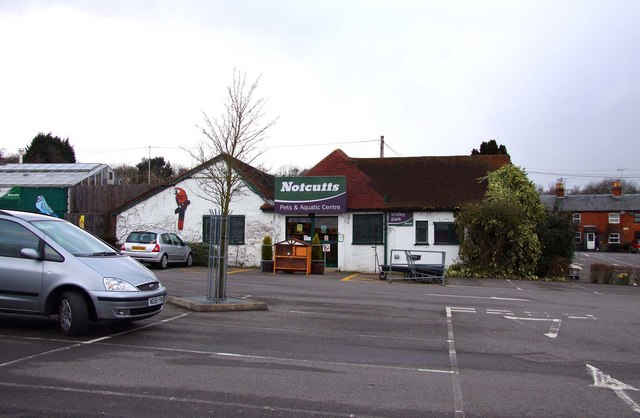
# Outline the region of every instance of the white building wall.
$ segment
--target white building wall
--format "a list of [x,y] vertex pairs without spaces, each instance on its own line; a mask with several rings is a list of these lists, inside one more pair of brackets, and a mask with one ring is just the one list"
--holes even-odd
[[[459,245],[434,245],[434,222],[454,222],[454,216],[452,212],[414,212],[414,224],[410,226],[387,226],[387,263],[390,263],[391,249],[441,251],[445,251],[445,263],[447,267],[458,259]],[[379,264],[384,264],[384,257],[385,245],[377,245],[375,250],[372,245],[352,245],[353,239],[352,212],[339,216],[339,231],[344,237],[343,242],[339,242],[338,255],[338,269],[345,271],[372,272],[376,271],[375,252],[377,251]],[[415,221],[428,221],[428,238],[430,245],[416,245],[415,240]],[[367,212],[357,212],[365,214]]]
[[[202,218],[217,206],[207,199],[195,180],[186,179],[175,186],[185,190],[191,203],[186,210],[183,231],[177,230],[178,216],[174,211],[177,207],[173,188],[168,188],[118,215],[116,222],[116,235],[119,242],[123,242],[128,234],[134,230],[163,229],[176,233],[188,242],[202,242]],[[232,215],[245,215],[245,245],[229,245],[229,264],[240,266],[260,266],[262,238],[270,234],[274,243],[285,240],[286,215],[261,211],[260,207],[265,203],[263,199],[247,188],[234,197],[231,206]],[[453,212],[414,212],[414,226],[391,226],[387,228],[387,263],[392,249],[408,249],[446,251],[446,266],[456,261],[458,257],[458,245],[434,245],[434,222],[454,222]],[[338,216],[338,226],[341,240],[338,244],[338,269],[342,271],[371,272],[376,271],[375,252],[371,245],[353,245],[353,213],[346,213]],[[415,245],[415,221],[428,221],[429,245]],[[377,245],[379,264],[384,264],[384,245]]]
[[[209,215],[210,210],[215,210],[218,206],[207,199],[195,180],[186,179],[175,186],[184,189],[190,202],[185,213],[183,231],[177,229],[178,215],[175,211],[177,207],[173,187],[168,188],[140,203],[119,214],[116,220],[116,236],[119,242],[123,242],[128,234],[134,230],[161,229],[176,233],[187,242],[203,242],[202,231],[203,215]],[[232,201],[230,210],[232,215],[245,215],[245,245],[229,245],[228,261],[231,265],[246,266],[260,266],[262,238],[266,235],[270,235],[274,243],[284,239],[284,219],[271,213],[265,213],[259,209],[265,203],[263,199],[251,191],[246,187],[242,192],[235,195]]]

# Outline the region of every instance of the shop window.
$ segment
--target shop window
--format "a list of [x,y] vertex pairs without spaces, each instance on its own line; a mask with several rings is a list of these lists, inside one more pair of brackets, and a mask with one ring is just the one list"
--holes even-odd
[[428,221],[415,221],[415,240],[416,244],[428,244]]
[[609,244],[620,244],[620,234],[618,233],[610,233],[609,236]]
[[572,217],[573,221],[573,223],[580,224],[581,222],[581,213],[573,213]]
[[609,223],[612,224],[619,224],[620,222],[620,217],[619,213],[609,213]]
[[383,244],[383,214],[353,214],[353,244]]
[[455,223],[451,222],[438,222],[434,224],[434,244],[447,245],[455,245],[459,244],[456,232]]
[[[228,243],[234,245],[243,245],[245,242],[245,215],[229,215],[229,224]],[[220,228],[220,217],[218,216],[205,215],[203,218],[203,242],[209,242],[209,234],[212,219],[214,219],[216,223],[215,227]]]

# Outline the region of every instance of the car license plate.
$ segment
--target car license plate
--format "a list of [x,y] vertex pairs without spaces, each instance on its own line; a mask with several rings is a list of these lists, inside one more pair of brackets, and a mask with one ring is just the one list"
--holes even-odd
[[163,303],[163,296],[159,296],[155,297],[152,297],[148,299],[148,306],[153,306],[158,305]]
[[137,251],[142,251],[146,249],[146,247],[144,246],[131,246],[132,250]]

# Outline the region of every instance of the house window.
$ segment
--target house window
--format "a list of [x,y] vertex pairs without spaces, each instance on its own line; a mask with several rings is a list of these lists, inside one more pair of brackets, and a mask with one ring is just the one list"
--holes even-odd
[[428,244],[428,221],[415,221],[415,240],[416,244]]
[[618,233],[610,233],[609,236],[609,244],[619,244],[620,242],[620,234]]
[[572,217],[573,221],[573,223],[580,224],[581,222],[581,214],[579,213],[573,213]]
[[574,241],[575,244],[580,244],[581,242],[581,234],[580,232],[576,232],[575,234]]
[[434,243],[444,245],[455,245],[459,244],[456,232],[455,223],[451,222],[435,222],[434,225]]
[[609,213],[609,223],[612,224],[619,224],[620,222],[620,217],[619,213]]
[[353,214],[353,244],[383,244],[383,214]]
[[[245,215],[229,215],[228,236],[228,243],[234,245],[241,245],[245,244]],[[209,238],[212,219],[215,219],[216,225],[215,223],[216,228],[220,228],[220,216],[205,215],[203,218],[203,242],[209,242],[211,238]]]
[[634,212],[634,223],[640,223],[640,212]]

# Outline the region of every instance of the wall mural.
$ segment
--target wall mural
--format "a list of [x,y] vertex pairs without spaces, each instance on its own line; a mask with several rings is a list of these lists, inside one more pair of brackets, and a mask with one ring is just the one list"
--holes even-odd
[[57,215],[49,205],[43,195],[38,195],[36,199],[35,206],[41,213],[48,215],[57,217]]
[[183,230],[185,213],[188,205],[190,204],[187,194],[184,189],[175,186],[174,191],[177,207],[174,212],[174,213],[178,214],[178,230]]

